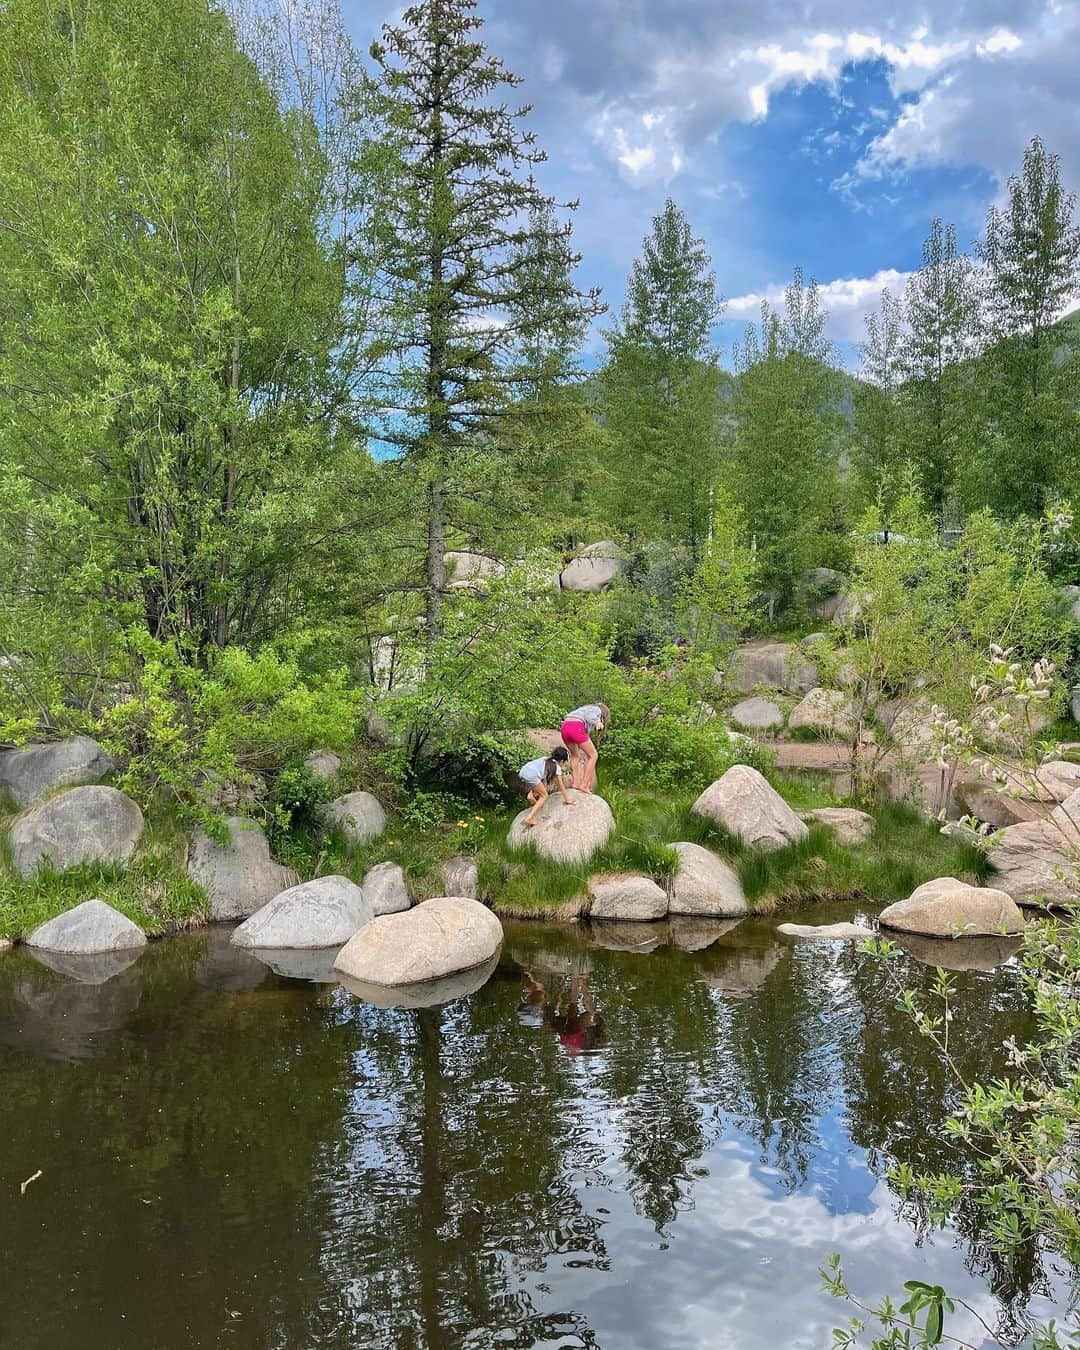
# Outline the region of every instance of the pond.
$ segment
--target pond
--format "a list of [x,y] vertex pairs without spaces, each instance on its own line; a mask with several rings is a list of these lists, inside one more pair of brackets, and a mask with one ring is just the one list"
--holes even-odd
[[[21,949],[0,958],[0,1246],[4,1273],[0,1345],[26,1349],[220,1347],[731,1347],[826,1347],[847,1310],[820,1290],[817,1268],[833,1249],[842,1252],[851,1284],[870,1299],[931,1275],[1009,1335],[1022,1339],[1026,1316],[1047,1317],[1056,1285],[1036,1260],[1009,1272],[989,1255],[973,1217],[933,1236],[918,1206],[899,1202],[885,1176],[893,1161],[947,1165],[952,1150],[941,1129],[955,1095],[944,1071],[903,1020],[878,964],[850,944],[796,942],[777,936],[775,918],[728,924],[565,926],[508,924],[501,960],[485,985],[440,1007],[383,1009],[360,1001],[310,968],[283,975],[228,945],[227,928],[157,942],[137,958],[77,970],[53,957],[50,968]],[[1009,961],[993,969],[960,971],[953,1037],[963,1067],[989,1077],[1002,1066],[1001,1040],[1026,1030],[1025,1001]],[[851,905],[785,916],[813,923],[855,917]],[[993,945],[965,950],[982,966],[1009,955]],[[909,978],[925,984],[933,972],[909,955]]]

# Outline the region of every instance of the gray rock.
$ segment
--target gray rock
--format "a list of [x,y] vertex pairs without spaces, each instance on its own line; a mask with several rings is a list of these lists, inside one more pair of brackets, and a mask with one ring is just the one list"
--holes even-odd
[[988,860],[994,872],[994,880],[1021,906],[1040,907],[1044,905],[1071,906],[1080,898],[1080,873],[1075,860],[1066,855],[1063,838],[1052,822],[1035,820],[1009,826],[998,834],[988,852]]
[[304,763],[310,774],[316,781],[328,783],[335,782],[339,776],[342,762],[340,756],[334,752],[323,749],[317,749],[307,756]]
[[232,937],[233,945],[244,948],[289,949],[294,950],[343,946],[363,925],[374,918],[371,903],[361,888],[344,876],[333,875],[321,877],[290,888],[276,895],[237,928]]
[[0,795],[7,794],[19,810],[30,806],[60,787],[94,783],[106,778],[115,770],[115,762],[98,743],[89,737],[80,735],[60,742],[29,745],[20,749],[0,750]]
[[357,981],[340,971],[336,972],[340,984],[355,997],[380,1008],[416,1009],[440,1006],[470,995],[485,985],[499,965],[498,955],[481,964],[465,971],[411,985],[388,986]]
[[728,717],[732,724],[744,731],[765,731],[783,727],[784,719],[782,711],[773,701],[758,697],[753,697],[739,702],[730,710]]
[[627,568],[629,560],[620,548],[612,541],[602,541],[587,547],[563,569],[559,578],[561,589],[568,591],[595,593],[608,589]]
[[708,849],[690,842],[680,842],[673,845],[679,859],[679,864],[670,884],[668,910],[671,915],[690,915],[717,919],[742,917],[748,913],[748,905],[738,873],[726,862]]
[[360,929],[341,951],[334,966],[338,973],[362,984],[385,986],[416,985],[482,966],[498,953],[502,942],[502,926],[494,914],[478,902],[461,897],[439,897],[399,914],[381,916]]
[[779,925],[777,931],[787,936],[815,940],[859,940],[875,936],[873,929],[852,923],[840,922],[826,925],[805,925],[793,923],[786,923]]
[[92,955],[140,948],[146,945],[147,940],[142,930],[128,918],[100,899],[91,899],[80,904],[36,928],[27,940],[29,947],[67,955]]
[[668,909],[668,895],[656,882],[647,876],[622,874],[618,875],[601,875],[590,877],[588,885],[591,902],[589,918],[601,920],[649,921],[664,918]]
[[543,856],[557,862],[584,863],[606,845],[614,831],[615,821],[607,802],[594,793],[584,794],[572,789],[568,792],[573,805],[565,805],[558,793],[551,793],[532,828],[525,827],[524,822],[528,810],[520,812],[513,822],[508,834],[508,845],[514,849],[532,847]]
[[985,887],[975,887],[951,877],[943,877],[926,883],[915,890],[909,898],[886,907],[879,916],[880,926],[936,938],[959,938],[971,936],[1004,936],[1022,933],[1024,926],[1023,916],[1011,897],[1003,891]]
[[959,782],[954,787],[954,795],[967,814],[995,829],[1003,829],[1020,822],[1040,818],[1046,808],[1041,809],[1034,803],[1003,792],[984,779]]
[[22,876],[31,877],[46,860],[59,872],[82,863],[118,864],[127,862],[132,857],[144,831],[143,815],[136,803],[116,789],[102,786],[74,787],[33,807],[16,818],[10,829],[9,840],[13,864]]
[[802,817],[806,822],[822,824],[832,829],[838,841],[844,844],[857,844],[865,842],[872,837],[875,827],[874,818],[867,813],[851,808],[819,808],[803,812]]
[[1051,812],[1050,822],[1060,835],[1065,851],[1074,855],[1080,856],[1080,788],[1076,788]]
[[365,873],[363,880],[363,893],[371,905],[373,917],[404,911],[410,907],[411,902],[404,872],[399,865],[390,861],[385,861],[374,866]]
[[188,874],[207,892],[210,906],[210,917],[217,922],[248,918],[278,894],[296,885],[297,879],[295,873],[273,861],[265,834],[256,822],[240,817],[228,817],[225,822],[229,840],[221,846],[202,829],[196,832],[190,844],[187,865]]
[[803,651],[810,653],[814,647],[829,642],[829,636],[824,632],[812,632],[801,639],[799,645]]
[[1080,788],[1080,764],[1067,761],[1052,761],[1040,766],[1037,772],[1036,796],[1064,804],[1070,796]]
[[505,575],[506,567],[501,561],[484,555],[463,551],[457,551],[444,554],[448,586],[453,589],[479,589],[490,580]]
[[849,739],[855,735],[858,725],[856,710],[849,697],[839,690],[817,688],[807,693],[790,715],[788,723],[790,730],[807,729],[823,735]]
[[473,899],[479,899],[479,884],[477,863],[474,857],[467,855],[459,855],[442,863],[441,871],[444,893],[450,896],[461,896]]
[[383,807],[373,795],[364,791],[357,791],[335,799],[327,809],[327,821],[330,827],[339,831],[349,845],[358,846],[380,837],[386,829],[387,819]]
[[801,589],[808,602],[808,613],[815,618],[830,622],[844,609],[847,599],[845,592],[849,582],[842,573],[826,567],[819,567],[804,572],[801,579]]
[[760,686],[782,692],[803,694],[815,686],[818,680],[818,672],[799,647],[789,643],[761,642],[739,647],[732,653],[724,680],[727,686],[743,694],[753,694]]
[[709,819],[745,844],[764,851],[772,851],[802,840],[808,836],[808,828],[758,771],[747,765],[734,765],[699,796],[692,809],[694,813]]

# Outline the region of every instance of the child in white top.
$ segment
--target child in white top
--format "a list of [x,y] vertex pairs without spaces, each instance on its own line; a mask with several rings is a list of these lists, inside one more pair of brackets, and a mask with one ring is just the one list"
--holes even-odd
[[563,767],[569,759],[568,751],[563,747],[556,747],[549,758],[538,758],[524,765],[519,771],[519,777],[528,788],[527,799],[532,808],[522,823],[529,828],[535,827],[536,818],[547,799],[551,785],[557,784],[565,804],[569,806],[575,805],[567,791],[563,777]]

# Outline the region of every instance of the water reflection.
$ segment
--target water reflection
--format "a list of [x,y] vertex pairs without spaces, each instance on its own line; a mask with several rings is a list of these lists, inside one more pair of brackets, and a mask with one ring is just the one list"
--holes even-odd
[[[839,1247],[854,1282],[873,1299],[918,1276],[946,1284],[987,1318],[1018,1334],[1028,1301],[1051,1290],[1034,1252],[1013,1272],[994,1264],[975,1215],[962,1213],[956,1233],[934,1236],[925,1213],[899,1205],[883,1177],[894,1160],[928,1167],[956,1162],[942,1124],[956,1098],[949,1076],[908,1027],[878,965],[850,945],[777,943],[771,921],[747,919],[736,925],[656,926],[657,949],[615,948],[616,928],[509,926],[500,964],[438,1007],[377,1007],[336,986],[303,982],[229,946],[227,929],[155,945],[132,967],[101,985],[79,985],[17,952],[0,964],[0,1162],[6,1186],[40,1169],[44,1175],[17,1204],[0,1204],[0,1239],[13,1289],[64,1288],[64,1297],[0,1303],[0,1342],[29,1350],[82,1345],[91,1318],[97,1343],[122,1350],[148,1345],[476,1347],[824,1347],[843,1310],[818,1291],[817,1264]],[[964,1072],[998,1073],[1004,1035],[1024,1034],[1028,1013],[1012,969],[960,971],[953,1039]],[[927,983],[933,974],[910,960],[910,978]]]

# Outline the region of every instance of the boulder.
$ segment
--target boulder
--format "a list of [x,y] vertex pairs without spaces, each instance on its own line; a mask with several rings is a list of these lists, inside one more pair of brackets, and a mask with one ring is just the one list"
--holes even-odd
[[275,896],[237,927],[232,937],[233,944],[241,948],[308,949],[341,946],[374,917],[371,903],[364,891],[347,877],[331,874],[287,889]]
[[1080,764],[1067,761],[1052,761],[1039,767],[1037,774],[1037,795],[1063,804],[1080,786]]
[[891,733],[892,739],[902,751],[921,760],[936,758],[936,746],[933,721],[928,701],[920,697],[914,700],[900,698],[883,702],[876,707],[875,716],[878,722]]
[[970,780],[957,783],[954,787],[954,795],[968,815],[996,830],[1006,828],[1019,822],[1042,818],[1046,810],[1026,799],[1018,798],[1000,790],[987,780]]
[[244,781],[224,780],[212,773],[203,773],[197,792],[199,800],[215,813],[233,814],[248,811],[261,801],[265,801],[268,796],[267,784],[260,775],[250,773]]
[[452,896],[461,896],[473,899],[479,899],[479,884],[477,863],[474,857],[467,855],[459,855],[444,862],[440,869],[445,894]]
[[846,922],[838,922],[833,924],[817,925],[807,925],[792,923],[784,923],[778,926],[778,932],[787,936],[813,940],[861,940],[875,935],[872,929],[857,924]]
[[808,828],[757,770],[747,765],[734,765],[699,796],[692,809],[697,814],[711,820],[746,845],[766,851],[771,851],[805,839],[809,834]]
[[799,645],[804,652],[812,652],[814,647],[830,641],[827,633],[818,631],[810,633],[801,639]]
[[339,953],[335,966],[338,973],[360,983],[381,986],[413,985],[442,978],[486,964],[498,953],[502,942],[502,927],[497,917],[479,902],[461,897],[439,897],[401,913],[377,917],[358,931]]
[[19,749],[0,750],[0,796],[6,794],[20,810],[35,804],[57,788],[98,782],[112,774],[116,763],[97,742],[86,736],[80,735],[55,743],[29,745]]
[[739,876],[729,864],[710,850],[690,842],[680,842],[673,845],[680,861],[669,885],[668,911],[672,916],[689,915],[719,919],[744,917],[749,909]]
[[1052,821],[1035,820],[1018,823],[1000,831],[988,853],[988,860],[1000,885],[1021,906],[1041,907],[1045,905],[1069,906],[1080,899],[1080,873],[1075,860],[1069,858],[1063,849],[1065,841]]
[[561,589],[575,592],[597,593],[609,588],[628,567],[629,561],[624,552],[612,541],[601,541],[583,549],[578,557],[571,561],[561,573],[559,579]]
[[356,791],[335,799],[328,807],[326,818],[329,826],[341,833],[347,844],[355,847],[382,836],[388,822],[383,807],[373,795],[364,791]]
[[887,906],[878,917],[881,928],[891,928],[928,937],[945,938],[975,936],[1016,935],[1024,930],[1024,918],[1010,896],[1003,891],[985,887],[975,887],[951,877],[943,877],[926,883],[916,889],[908,899]]
[[499,957],[495,956],[482,964],[469,969],[418,984],[389,986],[358,981],[340,972],[336,972],[339,983],[355,997],[379,1008],[419,1009],[440,1006],[470,995],[484,986],[498,967]]
[[1053,827],[1057,830],[1066,851],[1080,855],[1080,788],[1077,788],[1060,804],[1051,812],[1050,819]]
[[588,887],[591,903],[588,916],[593,919],[612,920],[648,921],[664,918],[668,910],[667,893],[652,879],[644,875],[616,874],[589,877]]
[[729,722],[744,731],[766,731],[783,727],[784,719],[782,711],[773,701],[759,697],[751,697],[736,704],[728,714]]
[[875,821],[868,813],[852,808],[818,808],[801,813],[803,820],[811,824],[815,823],[825,825],[831,829],[840,843],[851,845],[865,842],[871,838],[875,829]]
[[100,899],[91,899],[80,904],[36,928],[27,940],[28,947],[68,955],[91,955],[142,948],[148,940],[142,930],[128,918]]
[[411,902],[404,871],[399,865],[391,861],[385,861],[370,868],[363,877],[363,892],[372,909],[373,917],[404,911],[410,907]]
[[336,781],[340,773],[342,762],[341,757],[334,752],[322,749],[317,749],[307,756],[304,761],[305,766],[315,781],[328,783]]
[[[1042,733],[1050,724],[1053,718],[1045,709],[1045,705],[1028,705],[1027,709],[1013,700],[1005,700],[1003,704],[978,708],[971,720],[972,729],[983,744],[991,748],[1008,751],[1015,746],[1016,729],[1028,723],[1033,734]],[[999,717],[1000,711],[1006,711],[1012,719],[1002,727]]]
[[533,847],[543,856],[557,862],[568,863],[583,863],[605,846],[614,831],[615,821],[608,803],[594,793],[585,794],[570,788],[569,793],[572,805],[566,805],[557,792],[549,797],[532,828],[525,827],[524,822],[528,810],[520,812],[513,822],[508,834],[508,845],[513,848]]
[[807,605],[807,611],[813,617],[831,623],[843,609],[846,601],[847,578],[841,573],[826,566],[807,570],[802,575],[800,588]]
[[144,831],[144,816],[136,803],[115,788],[100,786],[71,788],[31,808],[15,819],[10,828],[9,841],[13,864],[22,876],[29,877],[47,860],[58,872],[82,863],[118,864],[127,862],[133,855]]
[[233,816],[225,819],[228,841],[220,845],[203,830],[196,831],[189,847],[187,866],[188,873],[208,894],[211,920],[230,921],[248,918],[276,896],[297,884],[297,877],[293,872],[272,860],[266,835],[257,823],[246,818]]
[[501,561],[484,555],[465,551],[451,551],[444,555],[448,587],[455,589],[479,589],[488,581],[505,575],[506,567]]
[[810,730],[825,736],[832,736],[847,740],[854,736],[858,728],[858,717],[852,701],[840,690],[817,688],[807,693],[790,715],[788,723],[790,730]]
[[761,687],[789,693],[805,694],[817,684],[818,672],[799,647],[788,643],[760,642],[746,645],[735,650],[730,657],[724,681],[729,687],[743,694],[751,694]]

